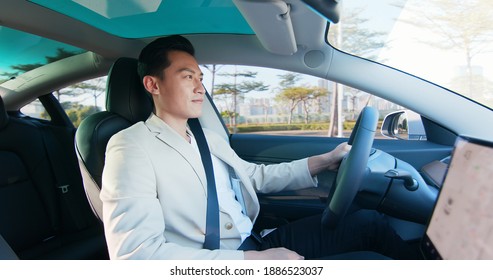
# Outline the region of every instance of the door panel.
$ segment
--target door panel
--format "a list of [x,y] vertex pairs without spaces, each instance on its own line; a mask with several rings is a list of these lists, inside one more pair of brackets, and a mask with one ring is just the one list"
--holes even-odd
[[[331,150],[341,143],[348,140],[343,138],[284,136],[256,135],[252,134],[233,134],[230,139],[231,145],[238,155],[245,160],[256,163],[271,164],[290,161],[323,153]],[[295,191],[283,192],[272,194],[259,194],[262,212],[257,224],[260,228],[270,225],[277,225],[306,216],[321,213],[327,204],[327,197],[336,177],[336,172],[326,171],[317,176],[318,180],[318,187]],[[452,147],[425,141],[405,141],[376,139],[373,147],[382,150],[396,157],[409,163],[419,170],[422,166],[434,160],[440,160],[450,155]]]

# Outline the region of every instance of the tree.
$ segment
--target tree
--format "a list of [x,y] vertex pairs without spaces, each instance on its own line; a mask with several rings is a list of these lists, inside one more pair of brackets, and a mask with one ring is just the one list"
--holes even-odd
[[469,97],[475,100],[479,100],[485,105],[493,109],[493,82],[488,79],[483,75],[475,74],[471,76],[459,76],[455,78],[451,81],[451,87],[458,91],[462,93],[466,92],[470,92]]
[[[93,99],[94,103],[94,107],[98,107],[97,99],[105,92],[106,76],[74,84],[67,88],[68,90],[63,92],[63,94],[70,95],[90,95]],[[78,91],[81,93],[76,93]],[[81,100],[84,101],[85,99]]]
[[[384,43],[382,36],[384,33],[364,28],[365,24],[368,20],[359,15],[364,11],[361,8],[340,18],[339,23],[329,29],[329,34],[328,38],[330,43],[335,47],[355,55],[364,57],[370,59],[376,59],[376,54],[374,51],[383,47]],[[342,85],[334,82],[331,104],[330,117],[329,136],[342,136],[342,97],[344,93]]]
[[291,72],[286,72],[288,73],[278,75],[278,76],[281,80],[279,83],[281,90],[284,89],[291,87],[292,87],[300,80],[301,80],[300,74]]
[[80,105],[82,104],[74,104],[76,105],[66,111],[69,118],[71,120],[75,127],[78,127],[82,121],[83,120],[90,115],[100,111],[99,107]]
[[73,56],[80,53],[81,52],[68,51],[63,48],[57,48],[56,54],[53,56],[47,56],[45,57],[47,62],[47,64],[52,63],[65,58]]
[[263,98],[261,103],[260,106],[262,107],[264,114],[264,123],[268,123],[268,116],[269,110],[271,107],[269,100],[270,99],[264,98]]
[[224,110],[220,112],[222,118],[226,120],[230,123],[230,127],[231,127],[232,119],[237,117],[239,114],[235,112],[228,110]]
[[430,30],[437,35],[433,41],[423,41],[421,42],[442,50],[447,49],[449,50],[454,49],[462,52],[466,68],[466,75],[467,79],[454,79],[453,84],[457,84],[460,80],[464,85],[457,87],[464,91],[460,92],[468,96],[474,96],[476,88],[475,84],[478,80],[477,74],[473,72],[473,59],[480,54],[493,51],[493,34],[490,27],[493,25],[493,2],[490,0],[473,0],[469,1],[449,0],[431,0],[426,2],[427,9],[417,5],[409,7],[413,14],[409,20],[403,21],[406,23],[421,29]]
[[349,99],[351,105],[349,109],[350,116],[350,120],[356,120],[357,116],[356,109],[359,102],[358,103],[359,98],[363,96],[368,94],[364,92],[354,88],[348,87],[344,87],[344,92],[345,94]]
[[[32,70],[40,67],[46,64],[52,63],[59,60],[76,55],[79,52],[68,51],[62,48],[58,48],[55,55],[51,56],[45,56],[46,63],[23,64],[13,65],[11,67],[15,72],[5,72],[0,75],[10,77],[15,77],[21,74]],[[59,102],[61,95],[74,95],[69,91],[62,92],[58,90],[54,92]]]
[[13,65],[10,67],[14,70],[16,70],[15,72],[5,73],[4,74],[5,76],[9,76],[14,77],[20,75],[18,74],[24,73],[29,71],[40,67],[44,65],[45,64],[39,63],[35,63],[37,64],[25,64]]
[[292,124],[293,113],[297,106],[301,103],[304,113],[304,119],[305,123],[309,123],[309,115],[310,111],[309,109],[310,105],[310,101],[314,100],[322,96],[326,96],[328,94],[327,90],[322,88],[316,87],[310,87],[293,86],[285,88],[280,92],[276,95],[276,101],[288,103],[289,109],[289,113],[288,124]]
[[210,71],[212,75],[211,84],[211,89],[210,94],[211,98],[214,98],[215,82],[215,78],[216,74],[222,66],[219,66],[215,64],[211,64],[213,65],[203,65],[203,67]]
[[68,51],[62,48],[58,48],[55,55],[53,56],[47,56],[45,57],[46,63],[23,64],[13,65],[11,67],[11,68],[16,71],[12,72],[6,72],[2,73],[2,76],[13,77],[15,77],[23,73],[40,67],[46,64],[47,64],[69,57],[78,54],[78,52],[74,52]]
[[[233,77],[233,83],[225,83],[217,85],[217,89],[215,91],[215,96],[221,96],[226,97],[225,100],[227,108],[228,109],[224,111],[231,111],[230,125],[235,133],[236,131],[238,112],[238,99],[243,98],[243,95],[249,92],[254,91],[265,91],[269,88],[262,82],[256,81],[252,81],[244,80],[238,83],[238,77],[250,79],[256,78],[257,72],[246,71],[244,72],[238,72],[235,67],[235,73],[224,73],[218,75],[229,77]],[[232,101],[228,106],[227,98],[229,97]]]

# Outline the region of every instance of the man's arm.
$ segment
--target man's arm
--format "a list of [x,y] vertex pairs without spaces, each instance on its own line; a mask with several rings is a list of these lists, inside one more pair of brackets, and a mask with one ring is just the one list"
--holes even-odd
[[294,190],[317,186],[317,180],[314,176],[325,170],[337,170],[343,157],[347,154],[351,147],[346,143],[341,143],[332,151],[322,154],[290,162],[269,165],[255,164],[244,161],[244,166],[253,185],[257,192],[265,193],[276,192],[286,190]]

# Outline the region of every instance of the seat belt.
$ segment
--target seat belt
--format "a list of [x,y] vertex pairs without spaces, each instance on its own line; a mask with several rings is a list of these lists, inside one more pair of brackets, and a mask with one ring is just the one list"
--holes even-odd
[[219,249],[220,245],[219,218],[219,208],[212,162],[211,154],[202,128],[198,119],[188,119],[188,124],[197,141],[203,165],[206,173],[207,183],[207,202],[206,225],[205,241],[204,242],[203,248],[211,250]]
[[[48,158],[51,164],[51,168],[54,174],[57,189],[56,191],[60,201],[62,213],[62,219],[68,219],[75,224],[76,229],[83,229],[86,223],[79,214],[74,204],[75,198],[74,191],[70,191],[71,181],[67,173],[67,169],[71,165],[67,162],[66,155],[62,155],[56,144],[57,140],[52,131],[47,127],[39,126],[39,127],[43,136],[43,141]],[[67,226],[66,222],[63,226]]]

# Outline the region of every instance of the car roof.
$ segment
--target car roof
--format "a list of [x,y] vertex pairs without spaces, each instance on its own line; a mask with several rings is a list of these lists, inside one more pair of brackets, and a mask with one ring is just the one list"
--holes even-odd
[[[180,34],[188,38],[196,48],[196,58],[200,64],[238,64],[276,68],[325,77],[328,70],[324,67],[311,67],[299,62],[304,60],[307,52],[312,51],[313,56],[317,57],[321,54],[328,59],[333,48],[324,39],[328,24],[327,20],[319,16],[302,1],[234,1],[201,1],[161,0],[143,1],[130,0],[120,1],[100,1],[117,6],[136,5],[148,6],[150,2],[161,4],[155,12],[146,12],[146,9],[140,9],[141,13],[117,17],[110,16],[94,1],[77,0],[47,1],[40,0],[28,1],[2,0],[3,6],[0,12],[3,28],[0,29],[0,35],[10,32],[16,36],[25,31],[26,40],[37,41],[36,50],[51,47],[53,53],[62,46],[76,54],[71,61],[60,61],[56,66],[48,65],[50,71],[42,67],[36,72],[23,74],[24,78],[19,78],[2,84],[1,93],[7,107],[12,110],[18,109],[36,98],[41,91],[52,91],[71,83],[106,74],[114,61],[120,57],[137,57],[141,49],[152,40],[163,35]],[[29,55],[33,55],[33,61],[27,63],[37,63],[47,55],[41,52],[37,53],[28,50],[24,52],[19,52],[17,58],[25,59]],[[73,72],[71,78],[66,73],[54,70],[69,67]],[[140,30],[146,30],[138,36],[128,26],[133,25]],[[281,13],[289,13],[291,17],[278,20]],[[124,14],[129,12],[128,7],[122,7],[119,12]],[[304,34],[300,31],[310,29],[311,34]],[[5,91],[16,91],[16,96]],[[39,84],[32,81],[39,78]],[[248,19],[243,15],[252,15]],[[299,52],[297,48],[302,48],[303,52]],[[19,92],[23,92],[22,101]]]
[[[252,41],[241,41],[250,47],[254,44],[260,45],[271,53],[283,55],[290,55],[297,51],[298,46],[305,48],[315,48],[325,43],[324,37],[327,21],[320,17],[301,1],[276,2],[268,1],[234,1],[207,1],[207,5],[202,1],[160,0],[144,1],[128,0],[105,2],[108,9],[113,6],[141,5],[146,6],[148,2],[162,3],[156,11],[148,12],[141,10],[141,14],[133,14],[116,17],[111,17],[97,8],[99,1],[71,0],[49,1],[40,0],[26,1],[4,0],[5,4],[1,12],[3,26],[9,27],[48,39],[69,45],[76,48],[93,52],[103,57],[137,56],[143,46],[157,37],[176,34],[199,38],[194,42],[199,55],[210,49],[220,47],[223,39],[253,37]],[[312,32],[307,36],[300,33],[294,36],[297,30],[306,30],[306,27],[311,27]],[[290,13],[290,17],[279,20],[281,13]],[[290,45],[291,51],[286,50],[286,42]],[[86,8],[77,3],[88,3]],[[242,8],[241,14],[235,4]],[[259,12],[257,8],[263,8],[264,12]],[[207,37],[207,45],[202,38]],[[220,41],[213,41],[216,37]]]
[[103,1],[69,0],[52,1],[48,0],[32,0],[32,2],[75,19],[116,36],[124,38],[142,38],[178,34],[254,34],[252,29],[233,2],[229,0],[204,1],[200,0],[176,1],[151,0],[145,1]]

